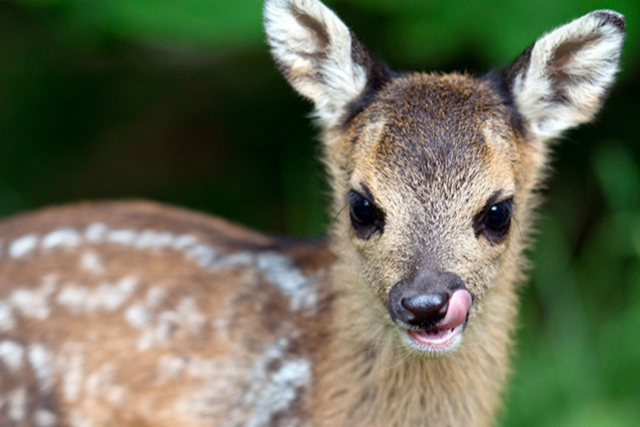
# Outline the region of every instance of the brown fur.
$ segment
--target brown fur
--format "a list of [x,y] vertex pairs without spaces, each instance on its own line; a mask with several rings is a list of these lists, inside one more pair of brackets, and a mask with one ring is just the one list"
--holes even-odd
[[[490,425],[499,403],[500,390],[508,373],[508,350],[517,306],[514,284],[522,280],[523,250],[537,200],[532,192],[542,177],[545,146],[535,141],[524,141],[521,131],[510,126],[509,113],[489,84],[469,76],[416,74],[394,80],[351,125],[346,137],[337,137],[329,142],[330,157],[340,160],[331,170],[336,189],[335,200],[342,201],[347,191],[346,181],[355,189],[363,183],[370,189],[376,201],[387,209],[389,227],[369,241],[348,243],[338,237],[350,234],[347,215],[342,215],[334,229],[334,249],[339,255],[338,269],[345,295],[336,301],[335,328],[338,332],[330,345],[321,352],[316,399],[324,425],[341,425],[354,420],[360,425]],[[453,271],[460,275],[477,299],[462,347],[455,353],[437,361],[408,353],[378,297],[385,299],[391,286],[417,268],[434,264],[439,271]],[[478,241],[471,231],[472,217],[497,189],[514,195],[518,229],[509,235],[508,246],[492,248],[486,241]],[[333,206],[337,213],[344,206],[340,203]]]
[[[204,268],[170,247],[159,249],[139,249],[133,244],[107,242],[108,236],[94,244],[85,236],[77,247],[44,249],[43,244],[23,259],[11,261],[5,245],[0,263],[0,301],[15,301],[15,291],[38,291],[46,279],[55,284],[43,301],[50,313],[41,316],[21,310],[22,305],[14,303],[11,312],[16,326],[0,333],[0,342],[15,341],[25,350],[19,370],[15,371],[0,362],[0,391],[4,404],[0,409],[0,425],[35,426],[34,414],[40,409],[56,414],[59,425],[82,425],[82,421],[98,426],[180,425],[202,426],[229,420],[239,425],[254,415],[256,399],[240,406],[237,401],[252,389],[254,361],[281,339],[284,344],[263,369],[267,375],[278,370],[278,364],[293,358],[310,358],[317,343],[316,320],[310,309],[291,310],[286,296],[266,280],[254,261],[227,268],[217,268],[225,255],[241,253],[257,256],[277,251],[305,276],[305,286],[326,281],[332,257],[321,242],[289,242],[271,238],[201,215],[148,203],[127,203],[87,204],[47,210],[5,222],[0,227],[3,242],[10,242],[26,234],[41,236],[41,243],[51,231],[71,227],[84,237],[88,226],[100,221],[113,230],[137,230],[138,237],[151,230],[198,237],[203,244],[214,243],[220,255],[213,269]],[[109,309],[101,306],[83,309],[63,302],[64,291],[74,286],[92,292],[125,277],[133,277],[138,285],[117,308]],[[162,324],[162,312],[168,329],[166,339],[159,339],[147,348],[139,348],[144,333],[127,321],[127,309],[147,304],[153,292],[162,296],[149,312],[157,326]],[[11,419],[8,395],[23,387],[27,390],[26,412],[21,422]],[[37,377],[38,368],[28,354],[36,345],[47,349],[49,375]],[[305,389],[295,390],[296,397],[285,409],[274,413],[285,423],[290,415],[300,413]],[[101,260],[103,273],[89,271],[81,265],[82,254],[95,253]],[[182,361],[184,367],[173,374],[162,373],[162,358]],[[182,413],[174,407],[179,400],[189,401],[192,396],[193,408]],[[217,368],[221,390],[212,388],[209,370]],[[220,328],[212,323],[217,319],[227,321]],[[74,365],[74,358],[81,361],[81,369]]]
[[[216,361],[237,353],[236,393],[248,388],[251,362],[273,341],[285,336],[289,341],[283,358],[295,356],[314,360],[314,388],[300,391],[299,401],[284,414],[304,412],[314,425],[418,425],[427,420],[438,425],[487,425],[491,423],[508,370],[508,348],[516,307],[514,283],[519,277],[524,235],[528,227],[541,156],[499,117],[506,112],[489,108],[499,103],[488,84],[467,76],[412,75],[396,81],[353,123],[333,148],[344,153],[344,166],[333,168],[336,192],[336,213],[342,208],[346,186],[340,176],[348,170],[353,184],[366,183],[379,203],[390,208],[386,233],[360,246],[337,236],[350,235],[347,215],[339,215],[333,232],[332,250],[340,261],[331,267],[332,257],[317,245],[294,244],[283,252],[311,277],[319,277],[324,284],[318,316],[302,315],[288,309],[281,294],[263,282],[253,266],[240,266],[225,273],[206,271],[168,251],[133,250],[114,243],[36,252],[26,262],[3,259],[0,277],[4,298],[17,287],[37,288],[46,275],[55,274],[59,284],[47,299],[54,309],[47,319],[31,319],[4,337],[27,347],[37,342],[68,359],[76,347],[82,356],[84,375],[98,372],[108,363],[116,367],[111,382],[124,390],[126,405],[101,395],[64,399],[64,369],[57,375],[51,392],[30,394],[32,408],[43,406],[55,412],[92,420],[95,425],[205,425],[213,420],[220,423],[243,396],[231,394],[228,401],[212,403],[211,415],[179,414],[153,408],[171,408],[175,401],[208,385],[183,373],[172,381],[158,379],[159,359],[171,356]],[[437,248],[440,268],[459,272],[478,299],[462,346],[456,353],[437,361],[407,352],[387,314],[384,299],[389,287],[413,269],[426,246]],[[3,241],[9,242],[26,233],[42,235],[68,225],[81,232],[92,222],[105,222],[111,230],[150,230],[194,234],[224,253],[248,249],[259,254],[281,247],[280,241],[199,216],[153,205],[135,204],[84,205],[44,212],[4,223],[0,231]],[[141,335],[125,321],[125,308],[143,300],[153,285],[169,291],[166,308],[175,307],[180,297],[191,296],[206,320],[229,314],[234,318],[226,337],[207,327],[195,332],[178,320],[170,342],[144,350],[131,360]],[[488,243],[479,246],[470,230],[471,216],[497,188],[515,192],[519,232],[511,235],[508,247],[495,254]],[[68,280],[95,289],[102,281],[134,274],[141,284],[121,309],[70,313],[55,304]],[[106,277],[98,281],[77,267],[80,251],[95,251],[105,262]],[[450,123],[441,135],[426,135],[425,121],[449,120],[447,109],[460,110],[463,121]],[[406,134],[416,133],[415,144],[394,145],[400,121]],[[414,92],[452,92],[432,106],[426,98],[410,96]],[[361,130],[361,123],[375,123],[382,119],[393,132]],[[17,378],[31,377],[34,391],[41,383],[30,368]],[[422,147],[416,142],[430,137],[442,137],[434,146]],[[423,110],[426,116],[409,118],[403,108]],[[18,379],[3,383],[5,390],[16,389]],[[461,135],[472,135],[460,142],[465,146],[455,146]],[[456,220],[437,224],[445,216]],[[414,98],[416,105],[402,101]]]
[[[0,225],[0,426],[273,426],[298,425],[331,426],[487,426],[493,423],[509,368],[509,352],[517,307],[516,285],[523,280],[524,257],[538,200],[536,192],[545,173],[548,146],[514,104],[509,92],[530,60],[526,53],[498,78],[418,73],[395,75],[374,64],[359,42],[353,42],[347,78],[330,83],[362,85],[360,97],[346,101],[339,87],[324,95],[326,84],[312,69],[330,59],[334,68],[346,60],[344,45],[332,59],[332,44],[350,42],[351,32],[315,0],[268,0],[268,25],[288,10],[296,10],[295,22],[267,31],[282,69],[291,69],[286,25],[312,26],[303,60],[296,63],[291,83],[321,106],[324,157],[333,191],[333,222],[328,241],[302,241],[265,236],[212,217],[144,202],[98,203],[56,208],[17,217]],[[406,330],[391,320],[387,307],[391,288],[425,270],[455,274],[474,297],[460,347],[440,357],[428,357],[405,345]],[[352,190],[367,194],[384,213],[384,228],[363,239],[350,224],[347,194]],[[493,240],[474,229],[479,214],[494,197],[513,198],[514,218],[509,233]],[[607,11],[591,19],[613,19]]]

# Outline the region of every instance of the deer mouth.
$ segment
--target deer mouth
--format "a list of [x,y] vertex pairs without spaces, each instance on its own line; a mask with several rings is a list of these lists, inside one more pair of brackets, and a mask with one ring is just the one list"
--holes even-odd
[[456,348],[462,340],[462,333],[466,325],[470,308],[472,303],[472,298],[470,293],[465,290],[458,290],[451,297],[448,303],[445,316],[439,322],[432,326],[425,328],[417,329],[411,329],[406,331],[406,337],[411,348],[427,354],[437,356],[448,352]]

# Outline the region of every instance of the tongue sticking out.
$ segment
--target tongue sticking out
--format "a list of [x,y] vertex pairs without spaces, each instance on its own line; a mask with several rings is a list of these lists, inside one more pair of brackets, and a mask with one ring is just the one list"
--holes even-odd
[[422,344],[430,346],[435,346],[447,345],[448,342],[453,340],[459,333],[461,329],[455,330],[465,322],[472,300],[471,294],[465,290],[457,290],[451,297],[448,303],[447,311],[444,318],[433,327],[425,331],[409,331],[409,334],[417,341]]
[[455,328],[464,322],[472,302],[471,296],[469,292],[464,290],[458,290],[450,298],[447,311],[445,317],[435,326],[439,329],[451,329]]

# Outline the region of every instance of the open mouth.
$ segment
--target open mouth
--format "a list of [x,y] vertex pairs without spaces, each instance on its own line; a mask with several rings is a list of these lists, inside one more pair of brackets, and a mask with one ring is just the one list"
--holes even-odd
[[468,314],[472,301],[471,294],[465,290],[457,290],[451,297],[448,303],[445,316],[436,324],[426,329],[412,330],[408,330],[406,336],[409,342],[410,347],[417,350],[428,354],[435,355],[443,354],[452,350],[458,346],[462,338],[462,332],[466,324]]

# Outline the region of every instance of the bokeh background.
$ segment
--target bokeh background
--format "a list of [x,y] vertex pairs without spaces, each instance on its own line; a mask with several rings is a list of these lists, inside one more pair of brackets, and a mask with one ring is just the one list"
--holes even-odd
[[[4,217],[43,206],[87,199],[143,197],[214,213],[268,232],[302,235],[323,233],[327,223],[325,187],[314,130],[306,118],[311,107],[292,92],[274,68],[264,41],[260,0],[1,0],[0,5],[0,216]],[[397,70],[484,70],[506,64],[545,31],[596,8],[612,8],[627,15],[628,34],[619,81],[597,122],[569,133],[555,149],[555,172],[548,183],[536,247],[530,252],[535,265],[529,282],[523,289],[513,376],[501,421],[502,426],[640,426],[640,144],[638,140],[640,83],[640,4],[639,0],[468,1],[420,0],[327,0],[373,51]]]

